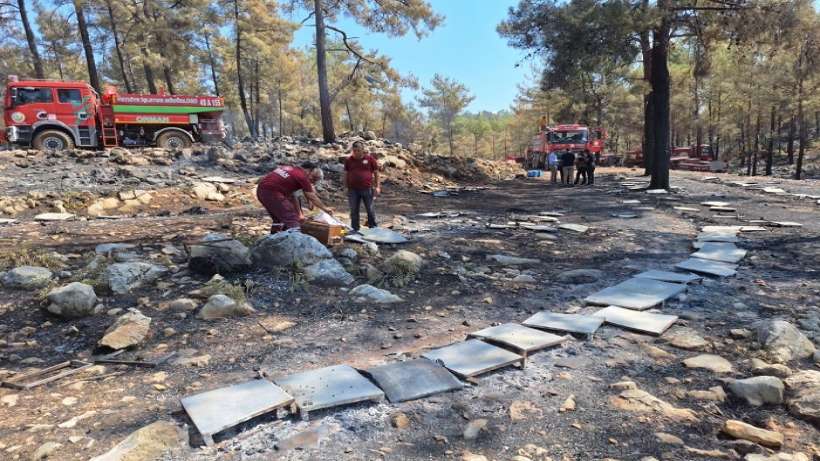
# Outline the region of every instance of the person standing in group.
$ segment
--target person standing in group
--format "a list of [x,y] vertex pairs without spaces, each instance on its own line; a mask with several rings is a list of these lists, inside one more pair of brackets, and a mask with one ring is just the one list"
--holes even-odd
[[588,151],[587,150],[585,154],[586,158],[587,178],[587,185],[594,185],[594,173],[596,166],[597,161],[595,155]]
[[577,155],[575,164],[576,168],[576,174],[574,182],[575,185],[581,184],[582,185],[586,184],[587,180],[587,159],[585,154],[586,153],[582,152]]
[[558,157],[555,151],[551,151],[548,155],[547,163],[550,173],[550,181],[555,184],[557,180],[558,164],[559,164]]
[[364,202],[367,215],[367,227],[372,228],[377,227],[374,205],[374,198],[381,194],[378,160],[365,152],[363,141],[355,141],[352,146],[352,154],[345,160],[343,181],[348,190],[348,200],[350,209],[351,223],[354,232],[358,232],[360,228],[360,203]]
[[568,185],[572,184],[574,164],[575,162],[575,155],[571,151],[567,149],[563,153],[560,158],[561,174],[562,183]]
[[304,218],[300,204],[294,195],[297,191],[302,191],[311,208],[315,206],[329,214],[333,215],[333,209],[325,206],[314,189],[313,184],[322,179],[323,175],[321,170],[316,164],[304,162],[300,167],[287,165],[278,167],[261,179],[257,187],[257,198],[267,211],[274,222],[271,228],[271,234],[287,229],[300,228]]

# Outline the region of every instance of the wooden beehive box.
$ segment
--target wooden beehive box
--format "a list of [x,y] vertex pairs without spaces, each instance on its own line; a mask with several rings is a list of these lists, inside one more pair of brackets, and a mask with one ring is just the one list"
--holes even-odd
[[339,225],[334,225],[313,221],[308,221],[301,225],[301,231],[306,234],[311,235],[322,243],[327,246],[332,246],[341,243],[344,235],[344,227]]

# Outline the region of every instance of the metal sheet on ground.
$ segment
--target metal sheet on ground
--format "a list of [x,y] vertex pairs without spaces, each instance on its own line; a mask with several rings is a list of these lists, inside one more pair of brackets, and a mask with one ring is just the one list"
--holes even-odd
[[469,334],[469,336],[482,339],[502,345],[507,345],[519,351],[528,353],[563,343],[567,338],[524,326],[519,324],[509,323],[500,325],[487,328]]
[[393,244],[407,243],[408,239],[402,235],[392,230],[381,228],[369,228],[367,229],[362,229],[361,232],[362,238],[366,240],[378,243]]
[[719,233],[711,232],[709,233],[703,232],[698,234],[696,238],[698,241],[709,242],[722,242],[735,243],[739,241],[739,239],[735,233]]
[[458,375],[465,377],[473,377],[523,360],[522,356],[498,347],[476,339],[466,341],[426,352],[421,356],[437,363],[441,362],[444,366]]
[[417,399],[444,392],[461,389],[464,385],[445,368],[425,358],[421,358],[402,362],[397,362],[374,367],[366,371],[372,377],[385,393],[389,401],[394,403],[408,401]]
[[640,312],[615,306],[609,306],[600,310],[593,315],[604,319],[607,323],[631,330],[656,335],[660,335],[673,324],[679,317],[672,315],[658,314],[646,312]]
[[736,274],[736,265],[724,263],[698,258],[690,258],[675,265],[676,268],[703,274],[713,275],[723,277],[732,276]]
[[185,397],[180,400],[183,407],[201,434],[208,438],[212,435],[258,416],[289,405],[293,402],[294,398],[269,380],[254,380]]
[[736,247],[733,243],[715,242],[710,242],[702,244],[700,250],[690,256],[693,256],[691,257],[729,263],[736,263],[743,259],[747,254],[747,250]]
[[554,331],[562,331],[571,333],[591,335],[601,326],[603,320],[599,318],[576,314],[556,313],[544,311],[534,314],[522,323],[526,326]]
[[275,383],[294,396],[298,405],[302,410],[311,411],[370,400],[380,400],[384,395],[382,391],[354,369],[347,365],[337,365],[329,367],[298,373],[274,380]]
[[601,305],[614,305],[639,310],[645,310],[662,303],[669,298],[685,291],[686,286],[678,283],[669,283],[646,278],[633,278],[611,287],[607,288],[587,297],[584,301],[588,304]]
[[649,270],[635,275],[636,278],[646,278],[673,283],[683,283],[685,284],[694,282],[702,279],[702,277],[693,274],[687,273],[672,272],[656,270]]

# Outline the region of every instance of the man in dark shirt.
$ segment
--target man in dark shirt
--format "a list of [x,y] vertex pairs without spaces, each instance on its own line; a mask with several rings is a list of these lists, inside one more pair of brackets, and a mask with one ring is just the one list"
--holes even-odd
[[569,150],[565,150],[565,151],[560,158],[561,162],[562,180],[563,183],[568,185],[572,184],[575,159],[575,155]]
[[375,197],[381,194],[378,162],[375,158],[365,152],[364,143],[360,141],[355,141],[352,147],[352,155],[345,160],[344,182],[347,186],[351,220],[351,226],[355,232],[360,229],[360,203],[364,202],[367,215],[367,227],[372,228],[377,226],[373,203]]
[[302,190],[311,207],[314,206],[332,215],[333,209],[325,206],[314,189],[312,183],[319,181],[322,177],[321,169],[313,163],[304,163],[301,167],[293,166],[280,166],[264,177],[257,186],[257,198],[263,205],[273,220],[271,234],[284,229],[299,228],[304,219],[300,204],[293,194],[297,191]]

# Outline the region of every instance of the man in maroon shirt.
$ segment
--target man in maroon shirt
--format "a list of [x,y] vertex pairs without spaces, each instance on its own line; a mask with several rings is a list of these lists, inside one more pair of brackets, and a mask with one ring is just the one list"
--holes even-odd
[[322,171],[315,164],[305,163],[301,167],[293,166],[279,166],[260,181],[257,188],[257,198],[263,205],[273,220],[271,234],[284,229],[299,228],[304,219],[300,204],[293,194],[298,190],[302,190],[311,207],[315,206],[320,209],[332,215],[334,210],[325,206],[315,191],[312,184],[322,178]]
[[355,141],[352,147],[352,155],[346,159],[343,179],[347,187],[351,221],[351,226],[355,232],[360,229],[360,203],[364,202],[367,215],[367,227],[372,228],[377,226],[373,204],[374,198],[381,193],[379,173],[377,160],[370,155],[365,153],[363,141]]

